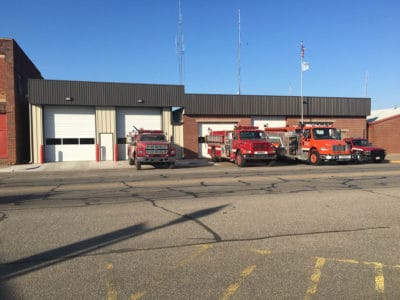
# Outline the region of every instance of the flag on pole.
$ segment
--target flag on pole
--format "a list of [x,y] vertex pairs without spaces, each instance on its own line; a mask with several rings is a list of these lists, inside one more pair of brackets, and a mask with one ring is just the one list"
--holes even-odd
[[308,62],[303,61],[301,67],[302,72],[307,71],[308,70],[310,66]]
[[301,42],[301,58],[304,58],[304,52],[305,48],[304,47],[303,42]]

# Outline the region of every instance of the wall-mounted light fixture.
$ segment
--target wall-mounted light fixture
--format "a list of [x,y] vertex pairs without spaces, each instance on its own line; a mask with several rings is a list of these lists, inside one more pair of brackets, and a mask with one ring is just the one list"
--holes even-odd
[[143,99],[139,99],[138,98],[137,103],[144,103],[144,100]]
[[73,98],[71,97],[65,97],[65,101],[73,101]]

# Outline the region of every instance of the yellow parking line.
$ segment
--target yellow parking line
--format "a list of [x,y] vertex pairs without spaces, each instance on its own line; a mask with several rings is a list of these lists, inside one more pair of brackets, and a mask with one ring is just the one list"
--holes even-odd
[[[107,280],[107,300],[117,300],[118,293],[117,292],[111,281],[112,280]],[[105,267],[105,268],[110,271],[114,268],[113,267],[112,263],[107,263]]]
[[[175,270],[188,264],[203,253],[212,247],[212,245],[208,244],[199,245],[200,249],[191,255],[181,260],[174,266],[170,268],[171,271],[175,271]],[[146,291],[141,291],[133,294],[129,297],[129,300],[138,300],[144,297],[146,293]],[[160,285],[161,285],[162,281],[156,281],[151,284],[152,287],[156,287]]]
[[317,257],[315,265],[313,274],[311,276],[310,281],[311,281],[309,286],[307,289],[306,294],[304,298],[304,300],[308,300],[312,298],[312,297],[317,291],[317,290],[321,275],[321,270],[324,265],[326,261],[326,259],[321,257]]
[[189,263],[199,256],[204,252],[211,248],[212,246],[213,245],[205,244],[204,245],[200,245],[200,250],[194,253],[188,257],[183,259],[184,260],[179,261],[177,265],[172,269],[175,269],[181,267]]
[[146,293],[147,292],[140,292],[136,293],[130,296],[129,300],[138,300],[142,298]]
[[272,253],[272,251],[268,250],[252,249],[249,250],[251,251],[261,255],[268,255]]
[[222,300],[227,300],[231,298],[229,297],[232,297],[246,278],[253,272],[256,267],[256,265],[252,265],[243,270],[238,281],[230,285],[225,291],[223,295]]
[[370,265],[374,265],[375,271],[375,289],[379,294],[383,294],[384,292],[384,280],[383,269],[384,265],[382,263],[376,262],[364,262],[364,264]]

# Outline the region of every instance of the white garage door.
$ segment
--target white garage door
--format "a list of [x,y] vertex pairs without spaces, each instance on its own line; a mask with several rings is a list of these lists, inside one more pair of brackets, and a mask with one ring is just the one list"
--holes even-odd
[[[232,130],[237,123],[199,123],[198,126],[198,133],[199,137],[204,137],[209,134],[211,130],[215,131],[222,130]],[[203,157],[209,157],[211,156],[207,154],[207,144],[205,143],[199,143],[198,152],[200,158]]]
[[139,129],[141,128],[151,130],[162,130],[162,120],[161,109],[157,108],[117,108],[117,127],[118,149],[118,160],[127,160],[127,147],[125,143],[126,139],[126,135],[133,130],[133,126]]
[[271,116],[269,117],[254,117],[252,118],[252,122],[253,126],[256,126],[260,128],[260,129],[264,129],[264,127],[285,127],[286,125],[286,118],[284,117],[275,117]]
[[46,162],[73,161],[95,160],[96,156],[95,151],[95,111],[94,107],[61,106],[45,106],[44,111],[45,157]]

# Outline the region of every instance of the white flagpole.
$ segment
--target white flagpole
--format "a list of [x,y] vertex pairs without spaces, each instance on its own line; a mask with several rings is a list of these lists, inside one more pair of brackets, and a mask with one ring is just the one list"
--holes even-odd
[[304,121],[304,110],[303,93],[303,68],[304,52],[304,48],[303,41],[301,41],[301,105],[300,103],[301,109],[301,125],[303,125]]

